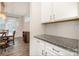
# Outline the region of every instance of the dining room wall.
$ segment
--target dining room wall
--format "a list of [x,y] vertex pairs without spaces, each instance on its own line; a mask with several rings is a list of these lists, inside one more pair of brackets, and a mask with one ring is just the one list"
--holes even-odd
[[23,31],[30,32],[30,17],[26,17],[28,16],[24,17],[24,22],[23,27]]

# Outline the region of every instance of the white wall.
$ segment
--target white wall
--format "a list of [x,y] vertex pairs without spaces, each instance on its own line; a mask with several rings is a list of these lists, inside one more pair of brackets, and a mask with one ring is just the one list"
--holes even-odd
[[34,49],[35,46],[33,41],[35,40],[34,37],[35,35],[44,34],[43,28],[44,30],[44,28],[41,24],[41,3],[39,2],[32,2],[34,3],[29,3],[31,4],[30,7],[31,8],[30,11],[31,9],[30,14],[31,18],[30,25],[30,55],[34,55],[35,52]]
[[24,31],[30,32],[30,17],[24,17],[24,19],[23,30]]
[[46,32],[45,33],[50,35],[54,35],[63,37],[74,38],[79,39],[79,25],[78,27],[79,21],[72,21],[70,22],[64,22],[60,23],[48,24],[46,26]]

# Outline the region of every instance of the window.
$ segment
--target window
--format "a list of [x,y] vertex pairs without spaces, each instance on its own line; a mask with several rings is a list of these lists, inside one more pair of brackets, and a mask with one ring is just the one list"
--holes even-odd
[[6,29],[10,30],[8,31],[11,32],[12,32],[17,29],[18,25],[17,18],[12,18],[10,16],[6,22]]
[[15,30],[15,32],[18,27],[19,23],[17,18],[9,17],[8,16],[6,21],[0,18],[0,31],[5,30],[3,29],[9,30],[9,33],[13,33],[14,29]]
[[3,30],[5,26],[5,19],[4,21],[1,17],[0,20],[0,30]]

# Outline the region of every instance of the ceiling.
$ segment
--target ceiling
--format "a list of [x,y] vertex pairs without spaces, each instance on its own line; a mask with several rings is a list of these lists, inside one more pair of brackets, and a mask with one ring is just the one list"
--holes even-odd
[[30,3],[28,2],[5,2],[5,12],[8,14],[16,15],[23,16],[29,16],[30,10]]

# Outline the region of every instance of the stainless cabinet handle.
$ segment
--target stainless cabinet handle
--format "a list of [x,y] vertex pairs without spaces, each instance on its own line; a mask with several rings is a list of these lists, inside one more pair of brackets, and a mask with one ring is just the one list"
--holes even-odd
[[47,56],[47,52],[45,52],[45,56]]
[[44,50],[42,50],[42,55],[44,55]]

